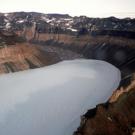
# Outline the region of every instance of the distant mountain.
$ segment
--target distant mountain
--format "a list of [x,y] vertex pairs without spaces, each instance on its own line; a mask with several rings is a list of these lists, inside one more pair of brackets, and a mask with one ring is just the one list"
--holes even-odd
[[53,13],[55,14],[51,13],[46,15],[56,18],[71,18],[71,16],[67,14],[59,14]]
[[[40,29],[39,32],[50,32],[50,29],[56,27],[60,28],[59,29],[59,33],[63,33],[67,32],[74,33],[80,32],[86,29],[87,32],[90,33],[97,30],[110,30],[123,31],[127,31],[134,32],[135,30],[135,19],[126,18],[124,19],[119,19],[114,17],[104,18],[91,18],[84,16],[76,17],[72,17],[67,14],[45,14],[33,12],[16,12],[12,13],[0,14],[0,29],[5,30],[21,30],[26,26],[31,26],[35,23],[37,24],[37,29]],[[42,27],[43,24],[47,26],[46,28]],[[38,28],[39,25],[40,28]]]

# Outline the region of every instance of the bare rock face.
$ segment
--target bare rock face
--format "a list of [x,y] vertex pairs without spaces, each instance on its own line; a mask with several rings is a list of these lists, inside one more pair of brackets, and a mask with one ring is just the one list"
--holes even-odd
[[24,44],[17,44],[9,46],[2,47],[0,50],[0,73],[6,73],[19,71],[29,69],[36,68],[40,67],[45,66],[56,63],[58,60],[58,59],[57,55],[53,53],[49,53],[42,50],[39,46],[34,46],[26,43]]

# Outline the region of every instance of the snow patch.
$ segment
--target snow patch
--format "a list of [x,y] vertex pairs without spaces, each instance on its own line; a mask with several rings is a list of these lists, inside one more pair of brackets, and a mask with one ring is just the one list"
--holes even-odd
[[9,22],[9,20],[5,19],[4,18],[4,22]]
[[10,14],[7,13],[5,13],[4,16],[6,17]]
[[70,28],[66,28],[69,30],[74,31],[72,32],[77,32],[77,29]]
[[18,20],[17,23],[22,23],[26,20]]
[[6,29],[10,29],[11,28],[11,24],[10,23],[6,23]]
[[73,21],[73,19],[71,18],[64,18],[65,21]]
[[76,129],[79,125],[80,121],[80,116],[84,114],[87,110],[94,107],[98,104],[104,102],[108,100],[112,93],[118,86],[121,78],[119,70],[110,64],[102,61],[94,60],[82,60],[65,61],[57,64],[42,68],[3,75],[0,76],[0,135],[63,135],[71,135]]

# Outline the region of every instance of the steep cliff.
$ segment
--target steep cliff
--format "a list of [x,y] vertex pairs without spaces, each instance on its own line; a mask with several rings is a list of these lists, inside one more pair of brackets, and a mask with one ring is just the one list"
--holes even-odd
[[51,53],[43,51],[40,47],[31,45],[26,43],[24,44],[14,44],[16,45],[2,47],[0,50],[0,73],[6,73],[19,71],[28,69],[32,68],[36,68],[52,64],[56,63],[59,59],[57,55],[54,53],[53,52]]
[[130,135],[134,134],[135,122],[135,117],[134,119],[135,111],[135,103],[134,105],[135,99],[135,81],[133,81],[129,86],[123,89],[115,91],[113,95],[108,102],[109,103],[99,105],[95,108],[91,110],[89,110],[83,117],[82,115],[81,125],[78,129],[74,134],[75,135]]

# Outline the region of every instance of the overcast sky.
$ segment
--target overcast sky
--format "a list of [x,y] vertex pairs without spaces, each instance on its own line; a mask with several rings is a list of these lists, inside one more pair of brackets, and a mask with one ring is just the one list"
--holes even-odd
[[23,11],[31,11],[47,13],[60,13],[65,14],[65,13],[69,14],[73,16],[78,15],[76,16],[82,15],[86,15],[92,17],[102,17],[109,16],[126,17],[130,16],[131,17],[135,17],[135,0],[0,0],[0,12],[4,12]]

